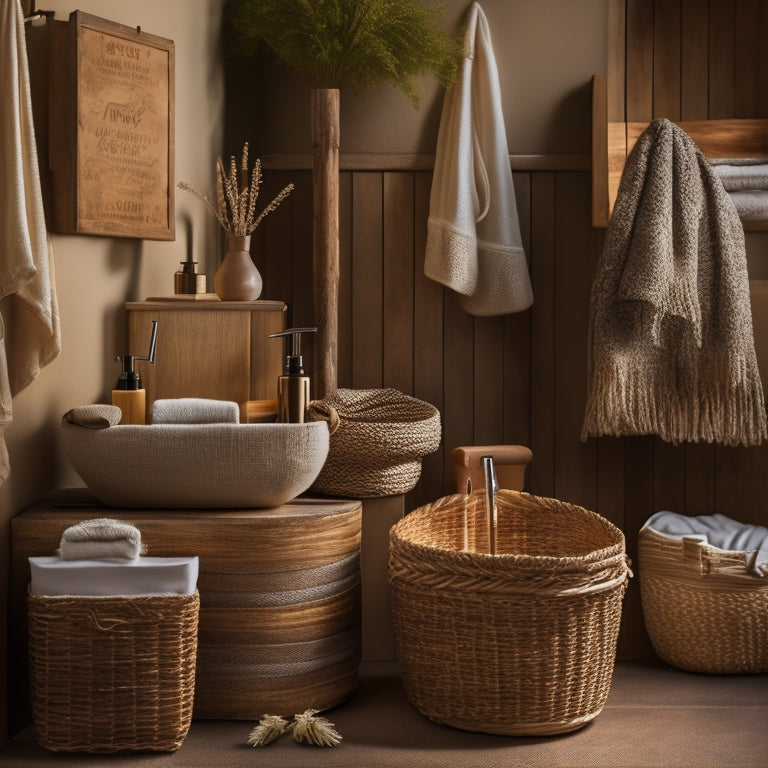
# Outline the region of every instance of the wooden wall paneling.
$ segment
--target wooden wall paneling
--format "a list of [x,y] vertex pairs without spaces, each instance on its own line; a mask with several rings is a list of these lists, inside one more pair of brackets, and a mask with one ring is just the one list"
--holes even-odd
[[[508,315],[504,318],[504,369],[503,373],[504,389],[503,440],[504,444],[522,444],[530,447],[530,394],[531,325],[532,309]],[[532,257],[531,252],[531,182],[532,174],[526,173],[513,174],[522,239],[530,274]],[[536,301],[536,292],[534,287],[534,304]]]
[[654,16],[653,79],[653,118],[665,117],[671,120],[679,120],[681,111],[680,96],[681,66],[681,11],[680,0],[656,0]]
[[713,119],[734,117],[734,3],[730,0],[710,0],[709,49],[709,118]]
[[758,105],[758,61],[760,45],[759,31],[760,9],[761,0],[741,0],[735,4],[734,35],[734,77],[733,81],[734,101],[734,118],[753,118],[759,116]]
[[[297,174],[290,174],[296,178],[294,190],[290,196],[293,200],[291,222],[291,227],[293,262],[293,278],[290,302],[293,308],[291,319],[294,327],[312,327],[317,323],[314,305],[313,254],[313,192],[312,175],[308,171]],[[314,376],[316,369],[314,364],[315,334],[305,334],[302,340],[302,352],[305,368],[315,382]],[[288,254],[280,254],[277,258],[286,258]],[[281,188],[289,182],[285,181]]]
[[531,313],[530,396],[530,447],[534,455],[528,475],[531,492],[539,495],[553,497],[555,490],[554,443],[555,437],[555,395],[554,391],[555,329],[554,325],[556,268],[555,263],[555,202],[556,174],[552,172],[533,173],[531,180],[531,274],[534,296],[534,302]]
[[627,22],[626,45],[626,120],[631,121],[652,119],[653,107],[653,59],[654,5],[646,0],[627,0],[626,18]]
[[[267,216],[257,230],[262,236],[251,244],[255,263],[262,275],[263,285],[261,299],[284,301],[288,306],[287,324],[293,325],[294,305],[294,235],[293,231],[296,200],[292,193],[278,209]],[[260,193],[260,201],[269,201],[289,182],[296,182],[299,174],[271,171],[264,176]],[[311,271],[303,277],[311,283]]]
[[645,631],[640,600],[637,559],[637,535],[640,528],[654,511],[654,487],[655,483],[654,438],[649,436],[625,438],[625,509],[623,530],[625,534],[627,553],[635,565],[635,578],[631,580],[630,585],[625,596],[619,650],[620,654],[626,658],[643,658],[651,654]]
[[606,90],[607,110],[607,121],[612,122],[623,122],[627,119],[625,99],[626,79],[626,27],[627,23],[626,0],[609,0],[608,15],[607,86]]
[[597,242],[595,231],[590,227],[589,200],[589,175],[578,173],[558,173],[555,194],[556,217],[555,237],[556,278],[554,288],[555,394],[555,497],[594,509],[597,489],[596,444],[594,440],[582,442],[580,438],[586,399],[586,355],[589,303],[592,281],[593,250]]
[[708,117],[708,76],[709,20],[707,5],[698,0],[681,0],[681,25],[684,32],[681,39],[681,120],[702,120]]
[[685,446],[675,446],[656,437],[654,443],[654,511],[665,509],[684,514],[686,507],[686,453]]
[[350,388],[352,384],[352,275],[353,264],[352,243],[352,174],[348,172],[341,172],[339,182],[339,296],[338,333],[338,384],[340,388]]
[[714,514],[717,510],[715,506],[715,478],[716,474],[715,461],[715,449],[712,444],[698,443],[692,443],[685,446],[686,455],[685,494],[685,510],[677,510],[689,515],[701,515]]
[[[758,45],[756,66],[758,74],[757,77],[757,102],[758,116],[763,117],[768,116],[768,47],[764,45]],[[762,1],[759,8],[758,27],[758,39],[762,41],[768,39],[768,3]]]
[[742,488],[740,480],[740,461],[741,449],[727,446],[715,445],[715,511],[737,519],[740,518],[743,501],[742,497]]
[[383,329],[382,324],[382,253],[383,227],[382,174],[378,172],[353,172],[353,217],[352,248],[354,261],[352,279],[352,345],[353,353],[352,386],[359,389],[381,387],[383,379],[382,360]]
[[495,445],[504,443],[504,413],[505,403],[504,370],[504,317],[475,317],[473,331],[474,336],[473,353],[474,384],[473,393],[473,404],[474,420],[472,445]]
[[[445,421],[443,389],[443,303],[445,290],[442,285],[426,277],[424,273],[424,259],[432,176],[430,172],[419,171],[414,174],[414,336],[414,396],[433,404],[441,412],[441,421]],[[417,487],[414,502],[416,507],[435,500],[452,489],[444,486],[445,444],[443,440],[439,451],[423,458],[421,481]]]
[[456,446],[474,445],[474,324],[473,317],[465,312],[460,306],[458,294],[451,290],[445,289],[443,332],[444,368],[443,394],[444,410],[444,437],[445,455],[444,474],[446,485],[453,492],[451,478],[450,453]]
[[[734,450],[738,455],[739,484],[729,506],[729,511],[724,513],[742,522],[767,526],[768,522],[768,512],[765,501],[768,496],[768,474],[765,469],[768,465],[768,442],[762,445],[748,448],[742,447]],[[723,512],[718,507],[717,512]]]
[[414,181],[412,173],[384,172],[383,177],[383,385],[411,394],[413,389],[414,259]]

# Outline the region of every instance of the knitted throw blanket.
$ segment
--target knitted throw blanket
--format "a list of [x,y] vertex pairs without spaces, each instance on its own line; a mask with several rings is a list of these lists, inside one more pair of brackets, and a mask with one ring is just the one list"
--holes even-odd
[[763,391],[755,353],[743,228],[731,200],[703,154],[684,131],[668,120],[655,120],[642,134],[627,161],[592,288],[588,345],[588,390],[582,436],[654,434],[669,442],[715,442],[731,445],[756,445],[766,437],[766,418]]

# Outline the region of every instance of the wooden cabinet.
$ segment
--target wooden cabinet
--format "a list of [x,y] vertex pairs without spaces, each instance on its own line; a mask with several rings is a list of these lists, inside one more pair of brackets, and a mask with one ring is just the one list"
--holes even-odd
[[147,408],[150,415],[154,399],[188,397],[209,398],[234,401],[242,405],[249,400],[276,398],[277,379],[282,373],[283,344],[281,339],[270,339],[268,335],[285,329],[286,305],[279,301],[246,301],[240,302],[177,300],[150,300],[127,303],[130,354],[145,355],[149,344],[152,320],[158,320],[156,355],[154,365],[139,361],[138,366],[146,393]]

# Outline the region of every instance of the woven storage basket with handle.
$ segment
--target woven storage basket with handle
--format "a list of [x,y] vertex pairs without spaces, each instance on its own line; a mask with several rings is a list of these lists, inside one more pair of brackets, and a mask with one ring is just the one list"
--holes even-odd
[[185,596],[105,597],[58,597],[28,596],[29,644],[32,707],[35,739],[40,745],[54,751],[109,753],[124,750],[174,751],[180,747],[190,727],[193,706],[199,606],[199,594]]
[[407,697],[422,714],[437,722],[472,731],[514,735],[537,735],[567,732],[585,725],[602,710],[611,684],[623,596],[629,574],[622,532],[601,516],[577,506],[504,489],[496,494],[498,518],[496,555],[485,554],[487,547],[483,524],[477,518],[486,514],[484,493],[449,496],[411,512],[391,529],[389,568],[398,656]]
[[389,389],[339,389],[324,399],[310,403],[311,419],[330,419],[338,415],[338,426],[330,435],[328,458],[311,489],[320,493],[360,498],[394,495],[409,492],[420,479],[422,458],[438,449],[441,438],[441,424],[439,411],[429,403]]
[[645,527],[638,536],[638,562],[642,607],[647,631],[655,651],[667,663],[689,671],[709,673],[768,673],[768,576],[762,578],[747,571],[748,553],[719,549],[695,540],[676,540]]

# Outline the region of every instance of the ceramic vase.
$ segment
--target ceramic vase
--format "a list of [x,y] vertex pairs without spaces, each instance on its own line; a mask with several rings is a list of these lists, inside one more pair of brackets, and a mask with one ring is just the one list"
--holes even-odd
[[224,301],[252,301],[258,299],[262,290],[262,278],[252,259],[249,251],[250,241],[250,236],[242,236],[228,235],[228,249],[222,262],[214,277],[214,291],[219,298]]

